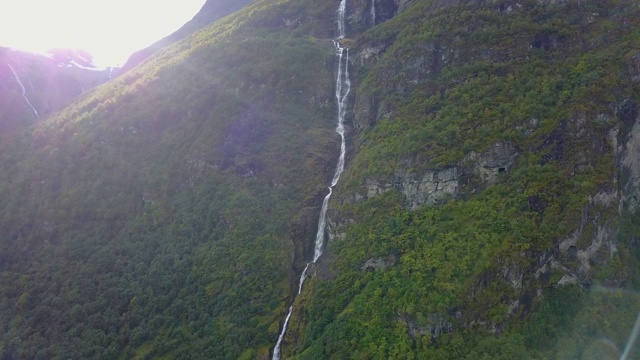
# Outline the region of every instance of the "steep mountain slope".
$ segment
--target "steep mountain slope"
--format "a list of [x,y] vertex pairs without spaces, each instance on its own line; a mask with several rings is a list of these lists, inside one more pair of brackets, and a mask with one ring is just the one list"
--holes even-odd
[[[333,48],[330,42],[309,37],[310,30],[328,40],[333,33],[331,4],[292,7],[288,1],[264,1],[201,32],[136,69],[85,95],[80,101],[13,140],[2,153],[1,197],[0,288],[1,358],[116,358],[120,357],[227,358],[268,353],[276,336],[289,287],[290,268],[298,269],[305,246],[299,246],[297,257],[292,259],[292,242],[310,238],[339,142],[333,130]],[[284,19],[291,17],[317,19],[319,27],[286,26]]]
[[[347,110],[348,164],[329,205],[329,242],[322,258],[310,268],[303,292],[293,302],[293,314],[282,345],[283,358],[389,358],[410,359],[619,358],[640,307],[639,282],[640,110],[640,7],[633,1],[568,1],[347,0],[347,37],[339,42],[349,50],[352,86]],[[122,76],[84,95],[78,102],[3,143],[0,166],[0,359],[63,358],[269,358],[306,263],[312,259],[318,212],[337,161],[340,140],[335,133],[335,11],[340,1],[259,0],[164,50]],[[634,348],[628,358],[640,356]]]
[[212,23],[240,9],[250,3],[253,0],[208,0],[193,18],[179,29],[168,36],[158,41],[146,48],[138,51],[131,55],[119,72],[122,73],[128,71],[158,51],[165,47],[181,40]]
[[[467,358],[602,358],[611,345],[597,343],[599,337],[611,338],[621,350],[633,325],[640,303],[637,293],[621,293],[619,289],[637,289],[639,221],[637,214],[638,174],[636,129],[640,126],[638,111],[639,7],[632,1],[543,2],[539,1],[453,2],[417,1],[390,21],[353,36],[353,70],[359,80],[353,104],[354,150],[333,206],[331,262],[320,269],[316,289],[311,285],[291,323],[301,325],[289,334],[290,349],[285,354],[298,354],[300,358],[412,358]],[[375,14],[370,2],[352,2],[352,29],[358,28]]]

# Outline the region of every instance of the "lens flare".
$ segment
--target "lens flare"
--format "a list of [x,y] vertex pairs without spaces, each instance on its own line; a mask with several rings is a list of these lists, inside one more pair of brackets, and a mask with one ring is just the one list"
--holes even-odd
[[11,47],[21,50],[44,54],[53,48],[65,48],[82,49],[94,55],[94,64],[102,67],[122,65],[130,54],[149,45],[176,30],[194,16],[206,0],[184,0],[177,2],[161,2],[150,0],[115,0],[107,2],[80,0],[7,0],[0,14],[0,46]]

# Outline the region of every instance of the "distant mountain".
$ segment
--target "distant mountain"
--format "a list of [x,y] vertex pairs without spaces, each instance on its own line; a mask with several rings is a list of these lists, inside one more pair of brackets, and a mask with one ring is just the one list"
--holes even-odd
[[68,49],[55,49],[47,56],[20,51],[9,48],[0,48],[0,137],[12,133],[17,129],[33,123],[70,103],[74,98],[109,79],[113,73],[113,69],[98,69],[93,66],[91,55],[85,52]]
[[188,22],[175,32],[144,49],[138,51],[131,55],[128,60],[121,69],[119,73],[123,73],[129,70],[166,46],[181,40],[221,18],[228,15],[233,12],[238,10],[255,0],[208,0],[195,16]]

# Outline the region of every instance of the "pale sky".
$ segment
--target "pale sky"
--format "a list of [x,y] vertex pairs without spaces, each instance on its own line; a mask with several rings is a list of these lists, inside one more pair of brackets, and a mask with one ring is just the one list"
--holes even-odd
[[52,48],[73,48],[86,50],[94,56],[94,63],[99,66],[110,66],[123,65],[130,54],[151,44],[176,30],[194,16],[206,1],[204,0],[0,0],[0,46],[11,47],[21,50],[42,53]]

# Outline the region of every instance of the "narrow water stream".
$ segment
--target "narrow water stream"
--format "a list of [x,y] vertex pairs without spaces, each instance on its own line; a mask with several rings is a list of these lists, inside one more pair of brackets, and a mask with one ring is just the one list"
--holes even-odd
[[[337,125],[336,132],[340,135],[341,139],[340,154],[333,178],[328,188],[329,192],[324,198],[319,216],[318,225],[315,241],[315,245],[314,256],[312,262],[308,263],[300,276],[298,292],[296,296],[300,294],[310,265],[316,263],[323,253],[326,231],[326,225],[328,205],[334,188],[337,184],[344,169],[346,149],[344,121],[345,119],[347,103],[347,98],[350,91],[351,85],[348,69],[349,56],[347,48],[341,46],[340,42],[345,36],[345,18],[346,0],[342,0],[337,12],[338,32],[338,36],[334,41],[338,63],[338,70],[336,78],[336,83],[335,94],[338,105]],[[293,309],[293,305],[291,305],[274,349],[272,360],[281,360],[281,345],[284,338]]]
[[38,117],[38,113],[37,111],[31,103],[26,95],[26,90],[22,82],[21,81],[19,76],[12,66],[9,64],[7,64],[14,76],[21,89],[23,98],[24,98],[27,104],[30,108],[36,118]]

